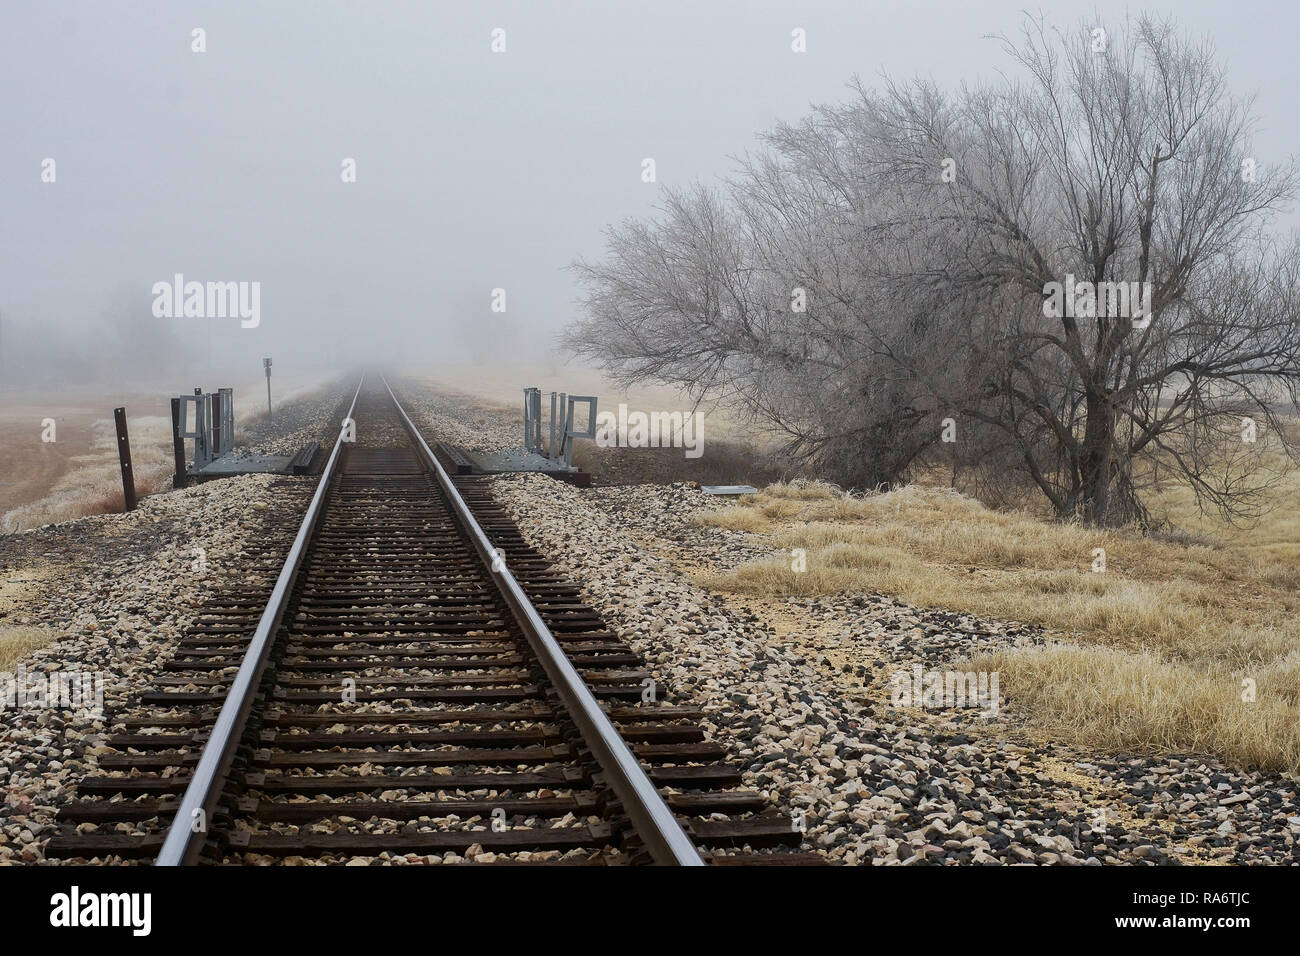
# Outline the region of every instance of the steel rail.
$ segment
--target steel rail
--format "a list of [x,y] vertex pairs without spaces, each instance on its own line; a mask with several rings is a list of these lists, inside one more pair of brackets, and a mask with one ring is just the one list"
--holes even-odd
[[699,853],[569,659],[473,515],[450,478],[397,399],[385,377],[379,375],[405,425],[447,497],[454,515],[464,528],[481,559],[492,569],[497,586],[568,712],[578,728],[655,862],[664,865],[704,866]]
[[207,839],[207,832],[236,751],[244,734],[249,713],[267,663],[272,645],[309,542],[319,519],[328,488],[334,476],[347,428],[346,421],[352,419],[365,378],[363,374],[306,514],[277,578],[271,594],[169,828],[155,864],[159,866],[194,865]]

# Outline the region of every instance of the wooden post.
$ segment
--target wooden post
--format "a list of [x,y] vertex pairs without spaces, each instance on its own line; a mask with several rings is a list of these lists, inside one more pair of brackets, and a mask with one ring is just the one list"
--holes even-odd
[[183,488],[187,485],[186,462],[184,440],[181,436],[183,425],[181,418],[181,399],[174,396],[171,400],[171,408],[173,432],[173,444],[175,463],[175,472],[173,482],[173,488]]
[[135,510],[137,502],[132,470],[125,407],[114,408],[114,417],[118,443],[124,493],[125,511]]

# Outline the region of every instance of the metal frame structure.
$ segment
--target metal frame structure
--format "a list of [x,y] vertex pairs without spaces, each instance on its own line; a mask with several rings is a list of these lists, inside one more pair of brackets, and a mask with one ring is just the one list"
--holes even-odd
[[[193,471],[198,471],[210,463],[215,456],[211,447],[211,433],[209,425],[211,410],[211,395],[197,394],[180,396],[180,413],[178,438],[194,440]],[[188,407],[194,405],[194,427],[191,431],[187,426],[189,419]]]
[[[193,471],[198,472],[223,455],[228,454],[234,446],[233,388],[220,388],[214,393],[203,393],[197,388],[195,394],[179,396],[177,429],[173,439],[194,439]],[[194,405],[194,426],[192,430],[187,427],[190,405]]]
[[[597,398],[593,396],[583,396],[569,395],[564,428],[559,454],[553,457],[559,459],[562,455],[566,469],[575,470],[572,463],[573,449],[573,439],[578,438],[594,439],[597,413]],[[588,403],[588,427],[580,432],[574,430],[575,406],[579,403]]]
[[[555,467],[573,471],[573,439],[582,438],[593,439],[595,434],[598,400],[596,396],[581,396],[552,391],[550,397],[549,442],[544,448],[541,439],[541,388],[527,386],[524,391],[524,447],[527,452],[545,456]],[[575,406],[580,403],[588,403],[588,427],[581,431],[574,431]]]
[[541,454],[541,389],[534,387],[525,387],[524,392],[524,447],[526,451]]
[[220,399],[220,406],[221,412],[219,417],[214,415],[213,425],[214,441],[218,455],[228,454],[234,447],[233,433],[234,429],[233,388],[219,388],[217,393]]

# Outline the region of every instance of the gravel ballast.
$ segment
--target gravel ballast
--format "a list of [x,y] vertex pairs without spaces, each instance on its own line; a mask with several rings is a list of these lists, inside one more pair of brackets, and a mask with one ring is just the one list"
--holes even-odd
[[[927,709],[895,705],[889,678],[912,669],[958,669],[970,653],[1045,640],[1031,627],[914,608],[881,594],[763,600],[710,593],[695,577],[771,553],[754,535],[700,526],[695,519],[719,503],[688,484],[618,486],[583,490],[536,474],[493,478],[493,490],[529,542],[583,588],[584,596],[643,657],[670,701],[700,705],[709,731],[730,748],[748,786],[767,792],[774,805],[806,820],[806,845],[837,864],[1115,864],[1300,862],[1300,802],[1294,777],[1236,770],[1208,757],[1101,754],[1039,739],[1007,699],[992,717],[970,709]],[[8,668],[100,672],[108,708],[146,686],[212,589],[237,574],[241,555],[271,512],[304,508],[313,480],[249,475],[146,498],[136,513],[86,518],[0,538],[0,627],[46,628],[56,640]],[[0,815],[0,862],[40,862],[58,808],[70,798],[76,780],[92,770],[103,719],[85,711],[7,709],[0,716],[0,777],[7,793]],[[518,445],[520,436],[504,415],[485,415],[481,405],[407,385],[397,389],[425,436],[488,452]],[[290,453],[309,440],[331,442],[355,381],[250,429],[249,445],[264,453]]]
[[[882,864],[1116,864],[1300,862],[1300,789],[1294,776],[1237,770],[1199,754],[1158,757],[1095,753],[1040,739],[1006,700],[997,712],[895,706],[890,681],[899,672],[965,669],[963,660],[982,651],[1046,641],[1034,627],[912,607],[887,596],[868,594],[761,600],[710,593],[695,583],[695,573],[723,570],[773,553],[750,534],[698,525],[697,518],[720,503],[687,483],[580,489],[536,474],[495,477],[492,488],[530,542],[584,587],[584,596],[644,656],[671,699],[704,706],[712,729],[745,767],[745,781],[791,812],[804,812],[810,845],[835,862]],[[475,448],[518,445],[514,431],[478,411],[458,410],[457,400],[411,388],[405,396],[417,424],[440,437],[467,435]]]
[[[239,583],[251,573],[248,556],[261,543],[267,520],[304,512],[315,479],[250,474],[145,497],[132,513],[96,515],[0,537],[0,635],[40,634],[50,642],[8,665],[7,672],[32,679],[57,673],[87,675],[90,687],[102,687],[103,709],[110,713],[147,688],[213,591]],[[54,818],[59,808],[75,796],[75,783],[95,771],[105,725],[103,714],[93,702],[89,708],[6,707],[0,714],[0,779],[6,791],[0,810],[0,863],[44,862],[44,844],[57,828]],[[275,421],[250,427],[249,446],[263,453],[292,454],[309,441],[332,442],[347,399],[340,384],[277,410]]]
[[749,550],[734,543],[738,533],[697,527],[690,518],[717,504],[693,487],[644,485],[583,491],[538,475],[495,478],[494,490],[531,542],[583,585],[586,596],[644,656],[674,697],[704,706],[717,736],[732,743],[751,786],[768,791],[781,806],[805,811],[810,842],[832,860],[850,863],[1052,863],[1295,862],[1298,857],[1297,785],[1289,776],[1234,771],[1209,758],[1100,756],[1030,739],[1017,724],[1013,701],[991,718],[974,709],[925,710],[892,704],[889,678],[913,667],[962,669],[962,657],[985,649],[1043,641],[1032,628],[913,608],[879,594],[761,602],[706,593],[682,569],[730,566]]

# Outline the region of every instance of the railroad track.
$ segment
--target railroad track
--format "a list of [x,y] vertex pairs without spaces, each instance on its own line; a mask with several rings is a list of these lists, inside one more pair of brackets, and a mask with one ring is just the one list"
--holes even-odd
[[448,475],[382,378],[362,379],[349,411],[356,440],[341,430],[304,518],[290,543],[284,524],[271,528],[263,548],[285,554],[278,576],[218,591],[156,683],[110,719],[95,775],[80,781],[77,799],[59,811],[64,830],[49,840],[45,855],[76,860],[192,863],[344,863],[359,858],[445,856],[519,862],[608,863],[807,863],[790,818],[747,789],[723,748],[708,739],[690,705],[669,704],[640,659],[523,538],[480,477]]

